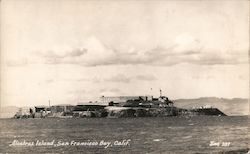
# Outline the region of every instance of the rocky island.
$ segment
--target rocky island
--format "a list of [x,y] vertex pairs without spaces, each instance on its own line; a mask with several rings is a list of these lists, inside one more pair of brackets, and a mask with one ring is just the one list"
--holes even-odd
[[159,98],[155,98],[152,96],[130,96],[108,97],[101,96],[102,103],[95,102],[91,102],[74,106],[72,105],[68,105],[48,106],[50,107],[42,106],[36,106],[32,109],[31,107],[28,112],[24,113],[21,111],[15,114],[14,118],[51,118],[55,117],[62,118],[73,118],[96,117],[121,118],[122,117],[156,117],[179,116],[197,116],[201,115],[216,116],[227,116],[223,112],[216,108],[209,106],[204,106],[196,108],[190,109],[179,108],[174,106],[174,103],[165,96],[160,96]]

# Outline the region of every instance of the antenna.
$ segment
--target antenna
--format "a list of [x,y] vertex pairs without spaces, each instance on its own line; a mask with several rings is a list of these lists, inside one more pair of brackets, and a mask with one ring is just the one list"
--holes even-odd
[[162,97],[162,90],[160,88],[160,97]]
[[50,100],[48,101],[49,103],[49,108],[50,106]]
[[105,103],[105,98],[103,94],[102,99],[102,103]]

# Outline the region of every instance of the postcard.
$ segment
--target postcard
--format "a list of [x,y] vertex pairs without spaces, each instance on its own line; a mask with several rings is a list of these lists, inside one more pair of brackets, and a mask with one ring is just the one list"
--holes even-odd
[[40,153],[83,153],[146,154],[230,154],[234,153],[243,154],[250,154],[249,137],[249,15],[249,0],[91,0],[0,0],[0,21],[1,25],[0,42],[0,80],[0,154],[21,153],[29,154]]

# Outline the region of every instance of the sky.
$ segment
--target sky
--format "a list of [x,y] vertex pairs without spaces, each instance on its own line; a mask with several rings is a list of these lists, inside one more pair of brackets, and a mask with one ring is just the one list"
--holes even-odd
[[34,1],[28,0],[19,1],[15,0],[1,0],[1,106],[7,106],[11,105],[20,106],[47,105],[49,100],[52,104],[74,104],[96,99],[102,96],[125,96],[148,95],[159,96],[159,90],[170,99],[208,97],[219,97],[232,98],[236,97],[249,98],[249,66],[248,61],[249,39],[249,1],[224,0],[210,1],[206,0],[170,1],[156,1],[142,0],[138,1],[108,0],[101,1],[57,0]]

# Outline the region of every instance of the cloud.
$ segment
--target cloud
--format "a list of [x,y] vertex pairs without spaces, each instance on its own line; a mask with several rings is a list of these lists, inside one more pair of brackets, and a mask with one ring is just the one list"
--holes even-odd
[[134,80],[145,81],[151,81],[156,80],[156,77],[152,75],[147,74],[128,77],[126,75],[120,74],[118,74],[109,78],[104,79],[103,81],[113,82],[117,82],[128,83]]
[[[36,53],[38,57],[41,57],[44,63],[51,64],[69,63],[71,63],[75,60],[73,59],[76,59],[87,53],[87,49],[83,48],[75,48],[70,51],[66,50],[55,51],[51,50],[44,52],[38,52]],[[70,62],[71,60],[72,62]]]
[[99,40],[95,38],[91,38],[86,41],[82,48],[76,49],[70,51],[66,54],[60,55],[56,55],[53,51],[51,55],[46,55],[46,61],[52,64],[65,63],[77,64],[87,66],[113,65],[126,65],[130,64],[134,65],[138,64],[151,65],[164,66],[168,66],[175,65],[181,63],[188,63],[200,65],[209,65],[232,64],[236,64],[246,62],[246,60],[242,61],[242,57],[240,55],[232,54],[224,52],[206,51],[203,49],[204,47],[200,40],[189,35],[184,34],[177,37],[175,43],[168,47],[157,46],[157,47],[151,49],[139,50],[135,49],[131,51],[121,51],[108,46],[104,44]]
[[124,76],[126,75],[120,74],[118,74],[109,78],[104,79],[104,81],[113,82],[118,82],[129,83],[131,80],[131,78]]
[[182,63],[186,63],[200,65],[213,65],[234,64],[247,63],[248,61],[246,55],[236,52],[232,53],[224,51],[217,51],[204,48],[204,43],[200,40],[188,34],[182,34],[177,36],[173,44],[168,47],[159,46],[149,49],[140,50],[135,48],[128,50],[119,50],[105,44],[97,38],[93,37],[88,39],[83,43],[81,47],[71,49],[69,48],[64,50],[62,49],[46,51],[46,52],[36,52],[36,58],[26,60],[27,58],[21,61],[13,61],[8,63],[8,66],[21,66],[25,65],[29,63],[35,63],[39,62],[47,64],[73,64],[85,66],[90,67],[96,66],[111,65],[145,65],[166,66],[170,66]]
[[156,80],[156,77],[152,75],[137,75],[139,76],[134,77],[138,80],[151,81]]

